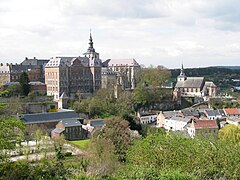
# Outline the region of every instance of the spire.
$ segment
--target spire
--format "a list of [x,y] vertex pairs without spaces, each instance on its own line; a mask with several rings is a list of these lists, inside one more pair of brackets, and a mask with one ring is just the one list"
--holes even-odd
[[89,45],[88,52],[95,52],[95,49],[93,47],[93,41],[91,33],[91,29],[90,28],[90,32]]
[[180,75],[185,75],[184,70],[183,63],[181,67],[181,71]]

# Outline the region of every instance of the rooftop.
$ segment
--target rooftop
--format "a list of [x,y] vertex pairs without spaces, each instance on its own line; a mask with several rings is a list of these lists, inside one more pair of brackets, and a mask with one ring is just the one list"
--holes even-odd
[[216,120],[196,120],[192,121],[194,122],[194,127],[197,129],[203,129],[210,128],[214,128],[218,129],[218,126]]
[[204,77],[189,77],[184,81],[178,81],[176,85],[177,88],[185,88],[183,87],[192,88],[201,88],[202,85],[204,81]]

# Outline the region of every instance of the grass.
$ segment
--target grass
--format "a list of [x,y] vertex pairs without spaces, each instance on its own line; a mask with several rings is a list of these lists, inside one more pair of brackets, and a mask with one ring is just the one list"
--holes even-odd
[[86,139],[88,140],[82,140],[72,141],[70,142],[76,145],[80,148],[82,149],[86,149],[90,141],[90,139]]

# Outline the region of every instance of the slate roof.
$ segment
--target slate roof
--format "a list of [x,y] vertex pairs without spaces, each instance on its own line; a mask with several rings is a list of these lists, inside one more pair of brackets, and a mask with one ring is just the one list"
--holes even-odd
[[75,119],[65,119],[60,121],[63,125],[65,127],[70,127],[81,126],[82,125],[79,120]]
[[59,134],[63,132],[64,130],[65,129],[55,128],[55,129],[51,131],[58,134]]
[[184,81],[178,81],[175,87],[178,88],[186,88],[184,87],[189,88],[201,88],[204,82],[204,77],[189,77]]
[[206,87],[217,87],[214,83],[210,81],[206,81],[205,84]]
[[30,82],[28,83],[32,86],[36,86],[43,85],[41,86],[45,85],[46,85],[46,84],[39,81],[37,82]]
[[70,67],[74,62],[75,61],[77,60],[78,61],[84,66],[89,66],[89,59],[86,57],[82,57],[78,56],[80,57],[52,57],[46,65],[45,67],[53,67],[66,66]]
[[193,123],[194,121],[194,125],[195,129],[203,129],[210,128],[214,128],[218,129],[218,126],[216,120],[194,120]]
[[104,126],[105,122],[104,124],[104,120],[90,120],[89,123],[90,126],[96,127],[100,127]]
[[28,114],[24,114],[20,119],[24,121],[25,121],[26,124],[40,123],[49,122],[58,122],[65,119],[79,119],[79,118],[78,114],[74,111],[66,111],[64,112],[56,112],[46,113]]
[[168,119],[171,119],[169,120],[179,121],[186,122],[190,122],[192,118],[192,117],[187,116],[189,117],[179,116],[174,116]]
[[110,59],[109,63],[108,61],[108,66],[137,66],[141,67],[140,66],[135,59]]
[[223,110],[212,110],[208,109],[210,110],[205,110],[206,115],[208,116],[212,116],[217,117],[215,116],[220,116],[224,117],[225,115],[225,114]]
[[42,66],[47,63],[48,63],[49,59],[39,59],[35,58],[31,59],[27,58],[20,64],[25,65],[31,65],[29,64],[34,65],[38,65]]
[[200,117],[200,114],[198,110],[183,110],[181,111],[184,116],[189,116]]
[[178,114],[180,113],[177,111],[166,111],[162,112],[162,113],[166,119],[170,118],[177,115]]

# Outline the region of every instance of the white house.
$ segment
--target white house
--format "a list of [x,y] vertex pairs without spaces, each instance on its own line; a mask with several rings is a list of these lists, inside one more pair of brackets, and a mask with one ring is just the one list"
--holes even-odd
[[165,118],[164,126],[163,124],[164,129],[166,129],[168,131],[183,131],[185,126],[195,117],[191,117],[189,116],[187,117],[179,115],[177,115],[170,118],[166,119]]
[[147,112],[141,112],[143,113],[138,113],[138,117],[140,121],[141,124],[149,124],[156,123],[158,114],[156,113],[147,113],[149,112],[145,113]]

